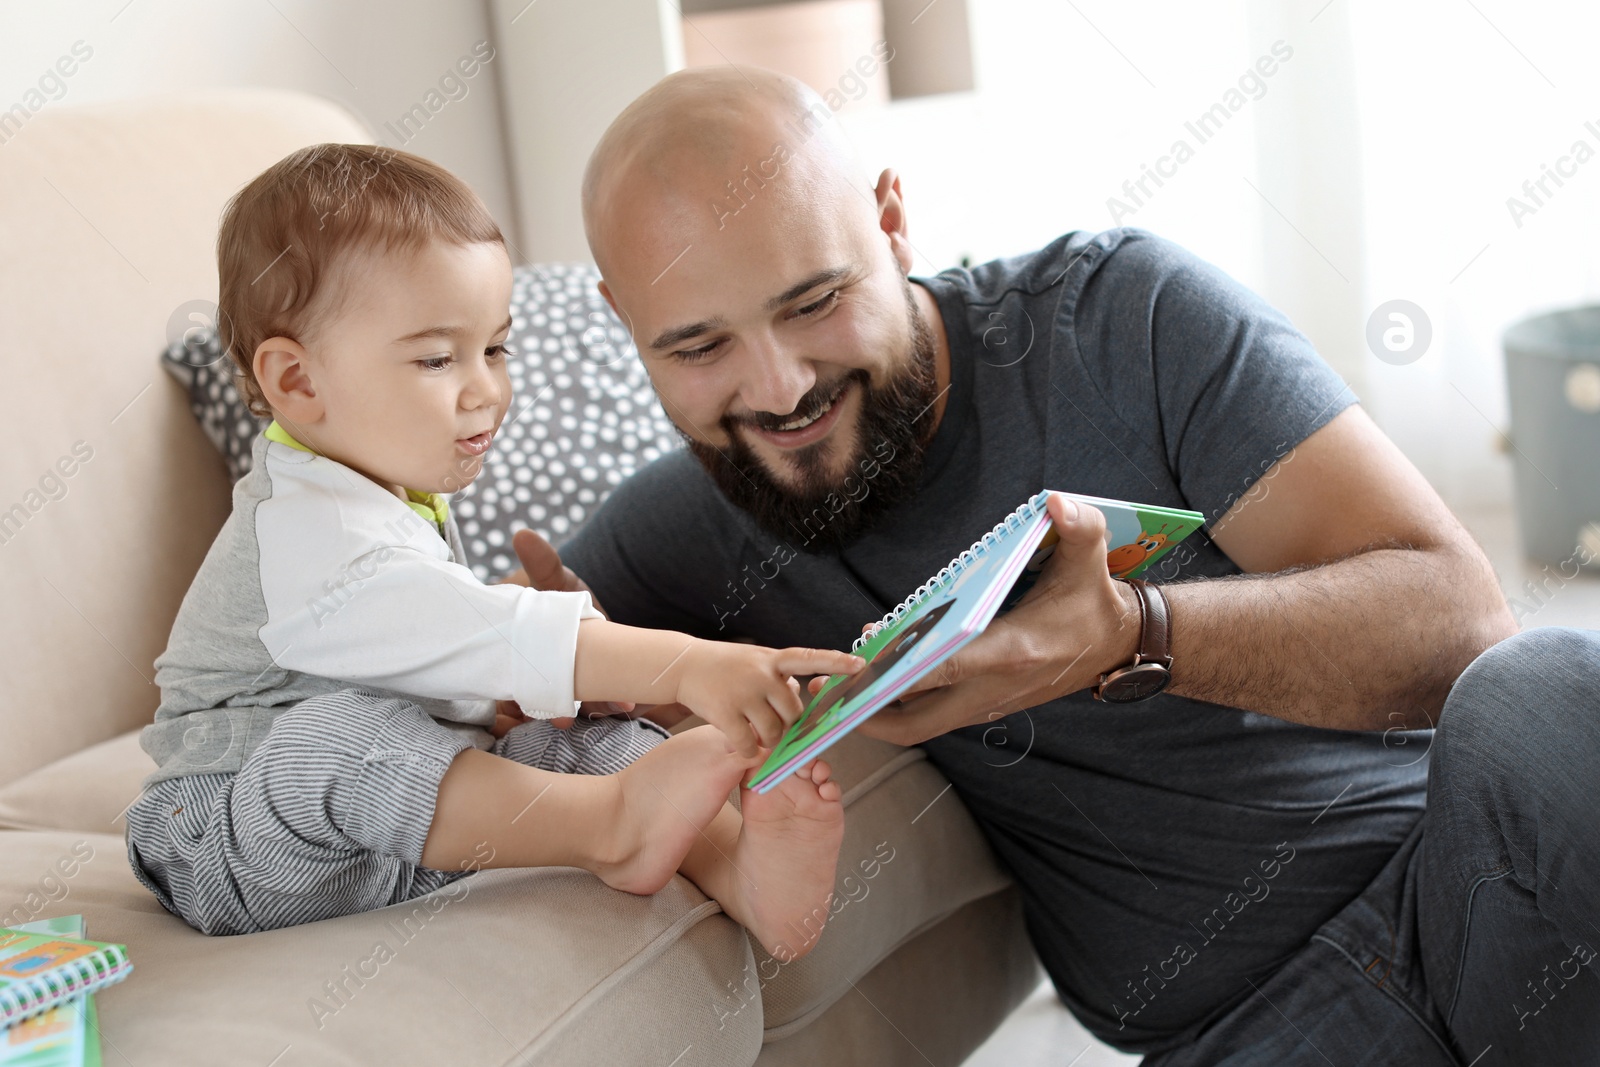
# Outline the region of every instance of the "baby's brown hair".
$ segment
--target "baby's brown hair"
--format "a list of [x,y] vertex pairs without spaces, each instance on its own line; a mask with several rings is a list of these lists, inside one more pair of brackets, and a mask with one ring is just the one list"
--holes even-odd
[[271,414],[251,366],[259,344],[275,335],[301,340],[317,317],[333,309],[328,296],[341,260],[352,252],[383,249],[414,250],[436,239],[454,244],[505,243],[504,236],[482,202],[467,185],[439,165],[410,153],[385,147],[353,144],[320,144],[296,151],[251,181],[225,206],[218,238],[219,297],[218,336],[239,370],[239,390],[253,413],[264,417]]

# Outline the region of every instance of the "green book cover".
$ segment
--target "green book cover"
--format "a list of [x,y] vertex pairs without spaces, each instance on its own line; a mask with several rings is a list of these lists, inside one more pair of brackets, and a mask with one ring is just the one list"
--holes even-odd
[[[52,1009],[82,999],[84,995],[125,978],[132,968],[124,946],[85,940],[62,931],[82,929],[80,917],[76,926],[61,925],[62,919],[46,920],[42,933],[24,928],[0,928],[0,1035],[7,1037],[0,1050],[17,1051],[11,1040],[24,1020],[45,1015],[53,1026],[62,1022]],[[34,1033],[29,1027],[22,1031],[23,1035]]]
[[[102,1062],[96,1005],[92,994],[72,999],[0,1032],[0,1067],[99,1067]],[[71,915],[29,922],[13,928],[24,932],[81,940],[87,935],[82,915]]]

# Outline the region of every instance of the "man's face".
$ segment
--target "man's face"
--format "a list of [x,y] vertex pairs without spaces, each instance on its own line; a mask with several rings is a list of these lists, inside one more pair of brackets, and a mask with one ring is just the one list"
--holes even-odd
[[324,404],[324,418],[308,427],[285,426],[305,444],[358,470],[392,491],[402,488],[449,493],[466,488],[481,471],[485,454],[511,402],[511,388],[503,352],[512,280],[509,259],[500,244],[454,245],[435,241],[416,250],[357,253],[342,268],[337,306],[313,327],[305,343],[310,362],[308,371]]
[[870,201],[850,202],[806,192],[798,175],[781,174],[731,218],[707,208],[703,218],[669,218],[608,271],[606,290],[630,327],[664,408],[727,496],[775,536],[800,549],[814,550],[847,542],[915,487],[936,401],[933,336],[881,231],[873,227]]

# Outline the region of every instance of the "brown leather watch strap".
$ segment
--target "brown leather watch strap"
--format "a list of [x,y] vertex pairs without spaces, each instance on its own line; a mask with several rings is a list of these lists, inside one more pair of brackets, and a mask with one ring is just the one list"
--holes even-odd
[[1170,612],[1165,596],[1159,587],[1140,579],[1128,579],[1128,583],[1134,590],[1141,603],[1141,638],[1137,662],[1154,662],[1170,670],[1172,662],[1171,649],[1171,625]]

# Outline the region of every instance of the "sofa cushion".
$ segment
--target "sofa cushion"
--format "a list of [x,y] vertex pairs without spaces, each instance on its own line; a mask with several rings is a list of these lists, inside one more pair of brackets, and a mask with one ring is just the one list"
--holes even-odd
[[231,482],[236,482],[251,469],[254,437],[265,429],[269,421],[253,415],[239,392],[233,363],[221,345],[216,330],[216,304],[199,300],[186,314],[168,322],[169,340],[160,357],[164,369],[183,387],[192,414],[211,444],[222,454]]
[[141,792],[143,779],[156,768],[138,744],[139,730],[133,730],[110,740],[96,744],[39,769],[0,788],[0,829],[71,830],[93,833],[119,833],[125,829],[124,813]]
[[735,1005],[759,990],[764,1006],[766,1031],[790,1032],[847,995],[863,973],[922,932],[969,903],[1004,890],[1010,883],[971,817],[920,748],[903,749],[856,734],[831,747],[826,757],[845,791],[846,825],[829,924],[810,955],[782,965],[751,939],[754,962],[730,994]]
[[402,905],[276,931],[231,937],[206,937],[165,911],[131,874],[121,838],[102,834],[0,831],[0,919],[18,921],[82,912],[91,938],[127,944],[135,968],[129,979],[97,995],[107,1062],[257,1067],[267,1064],[340,1064],[666,1063],[692,1044],[695,1064],[750,1064],[762,1041],[759,1013],[731,1020],[719,1029],[707,1006],[712,993],[751,959],[743,933],[690,883],[680,878],[649,898],[609,890],[589,874],[569,868],[485,871]]
[[[1015,886],[971,903],[913,938],[861,979],[821,1014],[809,1015],[786,1027],[767,1027],[757,1067],[805,1067],[840,1059],[839,1048],[850,1050],[843,1062],[878,1067],[926,1067],[928,1063],[959,1064],[978,1048],[1038,985],[1042,971],[1027,936],[1020,891]],[[1041,1051],[1039,1062],[1067,1063],[1066,1050],[1056,1048],[1054,1057]]]
[[[557,544],[569,537],[611,490],[635,470],[682,443],[660,406],[627,332],[596,289],[599,273],[588,265],[543,265],[514,271],[512,326],[506,346],[514,400],[478,479],[451,500],[474,573],[485,582],[517,568],[510,542],[513,531],[527,526]],[[184,387],[196,420],[226,461],[234,481],[249,470],[253,439],[266,425],[250,413],[236,388],[234,363],[220,347],[214,326],[215,306],[198,302],[169,323],[169,344],[160,357],[165,368]]]

